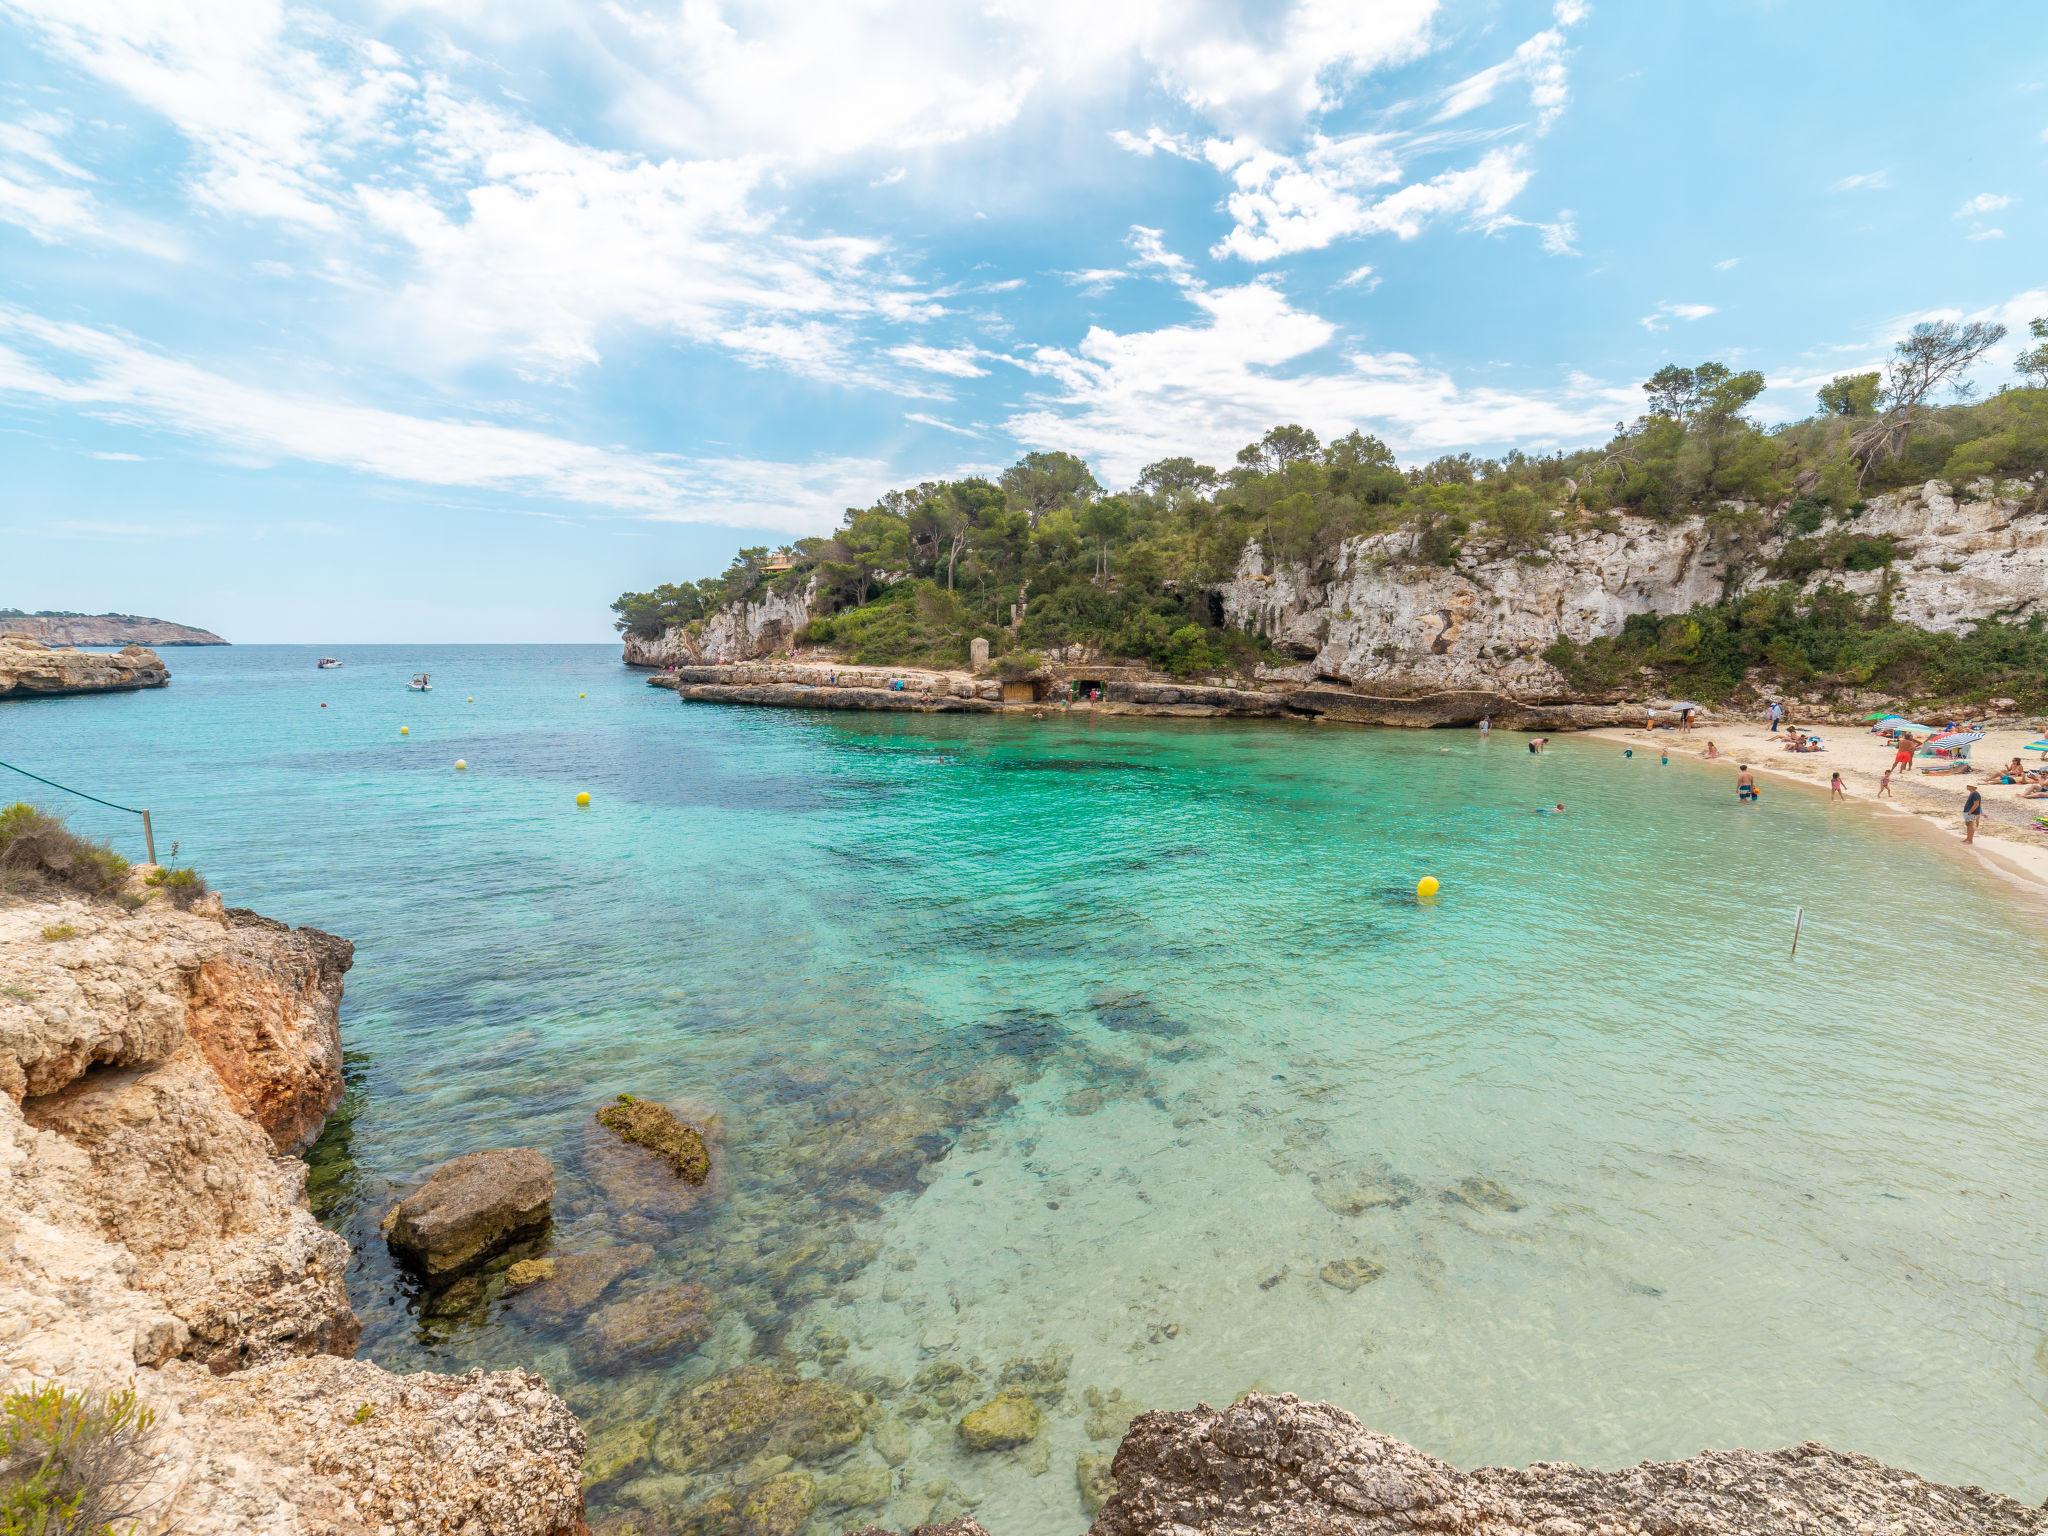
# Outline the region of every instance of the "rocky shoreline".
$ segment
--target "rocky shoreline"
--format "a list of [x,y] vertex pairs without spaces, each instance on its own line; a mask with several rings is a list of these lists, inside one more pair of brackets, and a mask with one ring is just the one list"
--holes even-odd
[[54,647],[24,635],[0,633],[0,698],[128,691],[167,686],[170,671],[154,651],[131,644],[112,654]]
[[0,899],[0,1352],[0,1385],[13,1392],[48,1382],[95,1399],[129,1391],[151,1415],[146,1483],[136,1497],[152,1524],[194,1536],[309,1536],[383,1530],[581,1536],[583,1433],[567,1406],[525,1370],[399,1376],[351,1357],[360,1329],[343,1284],[349,1246],[310,1215],[302,1150],[343,1092],[337,1010],[353,946],[314,929],[292,929],[204,896],[182,911],[138,867],[111,897],[41,893]]
[[[1068,709],[1098,714],[1193,719],[1272,719],[1422,728],[1473,724],[1486,717],[1505,730],[1572,730],[1642,723],[1640,704],[1528,700],[1485,688],[1448,689],[1410,696],[1370,694],[1329,680],[1308,683],[1275,679],[1251,686],[1188,682],[1138,668],[1078,665],[1045,669],[1006,698],[1002,680],[970,672],[837,666],[825,661],[760,660],[747,662],[674,665],[648,678],[649,686],[672,690],[685,701],[831,710],[1042,715]],[[1064,702],[1069,681],[1079,697],[1071,704]]]
[[[1815,1536],[2036,1536],[2048,1529],[2048,1512],[1979,1489],[1931,1483],[1873,1460],[1809,1443],[1777,1451],[1709,1450],[1689,1459],[1607,1471],[1554,1462],[1465,1472],[1365,1426],[1343,1410],[1285,1395],[1252,1394],[1228,1408],[1142,1414],[1130,1426],[1109,1470],[1115,1490],[1088,1530],[1088,1536],[1438,1536],[1755,1536],[1776,1532]],[[920,1529],[914,1536],[988,1536],[969,1518]],[[855,1536],[889,1536],[872,1526]]]

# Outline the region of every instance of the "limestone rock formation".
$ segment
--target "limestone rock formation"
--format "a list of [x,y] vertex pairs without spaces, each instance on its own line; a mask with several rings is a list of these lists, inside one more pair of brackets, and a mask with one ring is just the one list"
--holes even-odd
[[169,682],[169,670],[154,651],[132,644],[113,654],[50,647],[39,640],[16,634],[0,634],[0,698],[124,691],[163,686]]
[[[1609,527],[1587,527],[1556,539],[1536,556],[1470,550],[1449,566],[1417,563],[1406,530],[1348,540],[1323,572],[1270,562],[1254,543],[1221,593],[1226,622],[1263,634],[1297,662],[1273,669],[1274,679],[1312,686],[1321,679],[1387,698],[1476,689],[1539,704],[1568,696],[1565,681],[1540,654],[1561,634],[1579,642],[1614,635],[1634,613],[1676,613],[1774,580],[1767,568],[1790,540],[1783,535],[1737,551],[1702,517],[1670,521],[1621,516]],[[1983,617],[2048,614],[2048,512],[2039,509],[2040,497],[2001,497],[1987,480],[1962,501],[1942,482],[1877,496],[1850,525],[1859,537],[1892,537],[1897,555],[1889,570],[1815,575],[1809,589],[1826,580],[1863,594],[1891,580],[1894,615],[1903,622],[1956,631]]]
[[1810,1444],[1769,1452],[1707,1451],[1686,1461],[1599,1472],[1559,1462],[1464,1472],[1367,1427],[1340,1409],[1287,1396],[1253,1395],[1228,1409],[1140,1415],[1112,1464],[1117,1491],[1090,1527],[1090,1536],[1174,1536],[1192,1529],[1213,1536],[1402,1536],[1425,1530],[1443,1536],[1593,1536],[1650,1531],[1699,1536],[1757,1536],[1768,1531],[1820,1536],[2039,1536],[2048,1526],[2044,1512],[1978,1489],[1944,1487],[1861,1457]]
[[555,1189],[554,1173],[545,1155],[528,1148],[483,1150],[457,1157],[430,1170],[422,1184],[391,1207],[381,1227],[393,1252],[432,1282],[444,1281],[475,1267],[516,1240],[544,1229],[549,1221]]
[[189,1536],[339,1536],[372,1530],[468,1532],[475,1536],[578,1536],[582,1434],[563,1404],[525,1372],[401,1377],[345,1357],[359,1330],[342,1285],[347,1246],[305,1210],[305,1165],[280,1151],[313,1135],[342,1089],[336,1008],[352,950],[345,940],[226,911],[210,896],[182,912],[157,897],[132,910],[109,899],[0,897],[0,1390],[51,1380],[80,1393],[132,1390],[155,1415],[152,1515]]
[[815,582],[788,590],[771,589],[754,600],[727,607],[699,623],[671,628],[655,639],[629,636],[624,641],[624,661],[628,666],[661,667],[673,664],[735,662],[755,659],[790,649],[798,632],[809,622],[815,595]]

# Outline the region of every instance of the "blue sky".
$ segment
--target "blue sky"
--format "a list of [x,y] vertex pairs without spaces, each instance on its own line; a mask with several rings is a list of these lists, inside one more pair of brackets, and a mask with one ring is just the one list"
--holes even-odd
[[1003,466],[1033,447],[1076,450],[1113,486],[1169,452],[1220,462],[1276,421],[1377,432],[1411,463],[1447,450],[1584,445],[1639,410],[1638,382],[1662,362],[1718,358],[1766,371],[1766,414],[1803,414],[1817,381],[1877,361],[1904,327],[1931,313],[2023,320],[2048,306],[2048,28],[2031,5],[1449,0],[847,0],[831,5],[773,0],[402,0],[330,9],[257,0],[0,0],[0,606],[136,610],[209,626],[241,641],[601,640],[616,592],[720,569],[736,545],[822,531],[893,484]]

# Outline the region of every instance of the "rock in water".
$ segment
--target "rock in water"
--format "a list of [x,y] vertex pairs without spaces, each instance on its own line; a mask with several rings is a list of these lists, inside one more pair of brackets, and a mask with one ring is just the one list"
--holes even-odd
[[519,1238],[539,1231],[549,1223],[555,1176],[546,1158],[534,1149],[516,1148],[482,1151],[461,1156],[432,1169],[422,1185],[396,1204],[385,1217],[382,1229],[394,1254],[420,1271],[430,1281],[449,1279],[479,1264]]
[[1022,1390],[1012,1386],[962,1417],[957,1427],[959,1439],[968,1450],[983,1451],[1005,1449],[1023,1445],[1035,1439],[1041,1430],[1042,1417],[1036,1402]]
[[1323,1265],[1318,1273],[1323,1282],[1337,1289],[1348,1292],[1355,1291],[1381,1278],[1385,1272],[1384,1266],[1368,1258],[1360,1256],[1332,1261]]
[[684,1181],[694,1186],[704,1184],[712,1164],[702,1134],[660,1104],[621,1094],[616,1102],[597,1111],[596,1119],[623,1139],[654,1152]]
[[688,1283],[670,1286],[608,1303],[589,1317],[582,1350],[593,1364],[645,1361],[694,1349],[708,1335],[711,1325],[712,1295],[702,1284]]

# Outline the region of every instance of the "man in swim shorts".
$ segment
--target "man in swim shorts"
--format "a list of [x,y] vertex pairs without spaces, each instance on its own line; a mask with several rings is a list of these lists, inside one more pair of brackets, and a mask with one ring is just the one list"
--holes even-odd
[[1964,842],[1973,845],[1978,825],[1981,819],[1983,801],[1979,789],[1973,785],[1970,789],[1963,806]]
[[1740,765],[1737,782],[1739,800],[1747,802],[1757,801],[1760,797],[1757,791],[1753,775],[1745,764]]

